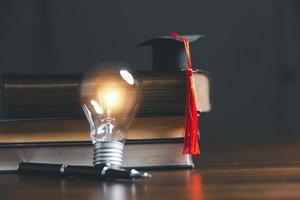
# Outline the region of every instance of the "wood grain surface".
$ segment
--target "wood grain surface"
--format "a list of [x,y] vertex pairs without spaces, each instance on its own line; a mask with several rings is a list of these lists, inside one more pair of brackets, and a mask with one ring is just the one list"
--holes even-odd
[[20,176],[15,174],[0,174],[0,195],[1,199],[39,199],[45,200],[50,199],[90,200],[111,199],[123,200],[124,199],[141,199],[145,200],[150,199],[181,199],[193,199],[197,200],[210,199],[300,199],[300,140],[294,139],[292,140],[282,140],[263,142],[239,142],[223,143],[207,142],[202,145],[202,155],[195,157],[196,169],[192,170],[152,171],[153,178],[147,180],[115,182],[102,182],[93,180],[75,179],[63,179],[52,177]]

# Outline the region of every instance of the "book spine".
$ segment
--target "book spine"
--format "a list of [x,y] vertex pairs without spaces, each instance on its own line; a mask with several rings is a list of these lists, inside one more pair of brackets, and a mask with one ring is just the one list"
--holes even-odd
[[[2,88],[0,96],[1,100],[1,118],[58,118],[79,117],[83,116],[79,100],[79,92],[81,79],[82,75],[70,75],[40,76],[34,75],[30,76],[26,75],[7,75],[1,77],[2,81],[1,88]],[[185,102],[186,84],[184,73],[163,73],[141,72],[137,75],[140,80],[142,96],[139,111],[136,115],[140,117],[157,116],[180,116],[184,115]]]

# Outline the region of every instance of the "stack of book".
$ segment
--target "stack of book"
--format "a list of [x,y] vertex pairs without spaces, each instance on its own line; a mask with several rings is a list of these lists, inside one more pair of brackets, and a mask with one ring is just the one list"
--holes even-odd
[[[47,76],[6,75],[1,77],[0,102],[0,155],[1,161],[0,170],[11,170],[16,169],[19,162],[24,161],[31,162],[64,163],[76,165],[92,165],[93,147],[89,134],[88,123],[82,113],[79,98],[79,91],[81,79],[81,75]],[[193,168],[191,156],[182,154],[182,136],[183,132],[186,88],[185,73],[167,73],[141,72],[137,74],[141,82],[142,97],[139,110],[129,129],[124,151],[124,162],[123,167],[148,168]],[[209,90],[209,80],[206,72],[198,71],[194,72],[198,110],[202,112],[210,111]]]

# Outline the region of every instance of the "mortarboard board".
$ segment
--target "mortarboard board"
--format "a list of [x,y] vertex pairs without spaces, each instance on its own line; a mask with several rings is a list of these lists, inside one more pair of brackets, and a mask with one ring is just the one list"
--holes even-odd
[[[148,45],[152,47],[152,70],[155,71],[179,71],[186,70],[187,65],[186,62],[187,59],[184,44],[180,39],[169,36],[160,36],[162,37],[153,38],[141,43],[137,45],[139,47]],[[195,41],[204,36],[200,35],[196,34],[198,35],[186,35],[182,36],[185,37],[190,43]]]

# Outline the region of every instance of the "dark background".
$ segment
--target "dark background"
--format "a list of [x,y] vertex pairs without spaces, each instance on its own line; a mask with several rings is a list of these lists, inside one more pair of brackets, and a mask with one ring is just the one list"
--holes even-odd
[[191,34],[200,33],[207,36],[192,44],[192,61],[194,66],[199,66],[211,73],[211,94],[213,111],[201,119],[202,137],[209,137],[266,137],[270,139],[280,135],[288,136],[300,134],[300,126],[298,118],[300,110],[299,38],[300,2],[296,0],[288,0],[284,1],[276,0],[208,0],[186,1],[175,0],[169,1],[135,1],[64,0],[29,0],[25,1],[5,0],[0,2],[0,73],[53,74],[78,73],[85,72],[92,66],[100,61],[123,60],[130,64],[135,70],[151,69],[151,49],[146,47],[136,48],[137,44],[149,38],[167,34],[173,31],[183,34]]

